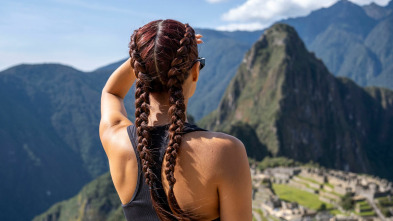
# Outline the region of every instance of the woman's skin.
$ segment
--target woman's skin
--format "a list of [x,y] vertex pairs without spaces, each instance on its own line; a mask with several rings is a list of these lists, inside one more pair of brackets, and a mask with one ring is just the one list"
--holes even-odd
[[[219,217],[223,220],[252,220],[251,178],[248,161],[244,145],[240,140],[224,133],[209,131],[194,131],[183,136],[179,154],[177,158],[175,172],[176,183],[174,187],[174,192],[178,202],[183,211],[188,211],[200,216],[202,220],[212,220]],[[130,201],[136,188],[138,167],[136,157],[131,142],[127,133],[127,126],[134,124],[128,119],[123,100],[136,78],[129,59],[112,73],[102,91],[101,104],[101,119],[99,129],[100,138],[108,158],[111,176],[116,189],[122,203],[126,204]],[[169,124],[171,119],[167,115],[169,107],[169,95],[165,93],[150,93],[150,109],[149,122],[150,126]],[[184,102],[187,108],[188,99],[194,94],[199,75],[199,61],[190,69],[190,74],[183,85]],[[169,187],[163,171],[162,176],[163,186],[167,193]],[[196,35],[197,43],[202,43],[201,35]],[[164,157],[163,165],[167,164]]]

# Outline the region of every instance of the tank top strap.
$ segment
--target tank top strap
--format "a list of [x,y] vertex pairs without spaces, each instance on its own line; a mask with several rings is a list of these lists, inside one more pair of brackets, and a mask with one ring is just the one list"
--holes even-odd
[[183,129],[183,133],[187,133],[195,131],[208,131],[208,130],[201,128],[194,124],[188,123],[190,122],[185,122]]

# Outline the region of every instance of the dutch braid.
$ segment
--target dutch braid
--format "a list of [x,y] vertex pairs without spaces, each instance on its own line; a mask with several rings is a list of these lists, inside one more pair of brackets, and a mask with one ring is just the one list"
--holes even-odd
[[[160,217],[164,220],[172,220],[169,213],[158,204],[158,199],[157,192],[153,189],[156,188],[156,183],[158,179],[152,170],[156,165],[152,155],[151,151],[148,147],[150,146],[150,133],[148,125],[148,117],[150,113],[149,104],[150,106],[149,93],[151,78],[145,74],[146,70],[145,65],[140,56],[136,43],[138,30],[136,30],[131,38],[130,47],[131,65],[137,78],[136,80],[135,103],[135,124],[137,129],[138,143],[137,148],[142,164],[142,170],[144,174],[145,180],[150,189],[150,194],[154,208],[157,210]],[[163,215],[168,217],[161,217]]]
[[169,128],[169,144],[166,150],[166,158],[165,172],[166,178],[169,184],[168,198],[170,207],[174,213],[182,218],[182,220],[192,220],[189,216],[182,211],[178,203],[174,194],[173,188],[176,181],[174,174],[176,163],[176,159],[179,152],[182,139],[183,126],[186,118],[185,111],[184,95],[183,94],[182,85],[189,69],[190,62],[188,58],[189,49],[195,38],[195,34],[192,28],[187,24],[185,24],[186,31],[183,38],[180,41],[180,47],[177,51],[176,57],[174,59],[171,64],[171,68],[168,73],[168,77],[167,88],[169,88],[169,96],[170,94],[169,103],[170,103],[169,114],[171,117],[171,124]]
[[[154,208],[161,220],[169,221],[176,220],[192,220],[198,218],[190,213],[186,214],[181,209],[174,194],[173,188],[176,181],[174,177],[174,172],[176,164],[176,159],[179,152],[182,139],[183,129],[186,117],[186,107],[182,87],[185,80],[189,75],[189,69],[198,55],[194,30],[187,24],[184,25],[179,22],[172,20],[157,20],[135,31],[131,37],[130,48],[131,65],[137,78],[136,80],[135,103],[135,125],[137,129],[137,133],[138,141],[137,150],[142,162],[142,170],[144,174],[145,181],[148,185],[150,189],[150,194]],[[169,185],[168,196],[168,201],[169,205],[161,200],[157,191],[163,191],[160,177],[156,176],[157,172],[156,169],[161,167],[161,165],[157,165],[155,153],[152,149],[148,149],[151,145],[150,127],[148,125],[148,119],[150,112],[150,105],[149,94],[156,92],[169,92],[169,114],[171,121],[169,128],[169,142],[165,154],[166,163],[163,168]]]

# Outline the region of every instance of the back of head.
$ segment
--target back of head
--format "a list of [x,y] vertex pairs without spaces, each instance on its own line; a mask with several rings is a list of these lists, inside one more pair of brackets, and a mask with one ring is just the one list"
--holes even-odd
[[[186,118],[184,98],[182,89],[182,85],[189,75],[189,71],[198,57],[197,43],[194,30],[187,24],[183,24],[174,20],[167,19],[153,21],[134,31],[131,37],[130,47],[131,65],[137,78],[136,82],[135,101],[135,125],[137,129],[138,141],[137,149],[142,160],[145,182],[150,186],[150,193],[154,208],[161,220],[191,220],[193,216],[185,213],[180,209],[173,192],[173,187],[176,182],[174,176],[174,172],[176,161],[182,138],[182,134],[184,123]],[[159,181],[152,168],[157,167],[149,147],[151,143],[148,122],[148,117],[150,112],[149,105],[149,94],[152,92],[168,92],[170,108],[168,113],[171,120],[171,124],[169,128],[169,142],[166,152],[165,158],[167,162],[165,166],[165,173],[169,186],[168,197],[169,205],[172,211],[165,210],[163,205],[160,205],[158,197],[155,190],[156,185]]]
[[[166,20],[157,20],[149,23],[135,31],[131,38],[130,47],[130,54],[132,61],[133,68],[142,73],[141,79],[146,79],[146,81],[151,81],[150,86],[152,87],[150,92],[165,92],[172,86],[183,82],[188,76],[189,70],[198,56],[198,50],[194,31],[189,25],[173,20],[168,19]],[[139,78],[137,71],[135,76]]]

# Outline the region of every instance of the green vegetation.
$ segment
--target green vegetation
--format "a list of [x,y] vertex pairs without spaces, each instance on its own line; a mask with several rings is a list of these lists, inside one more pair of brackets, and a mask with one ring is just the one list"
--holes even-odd
[[279,167],[283,167],[298,166],[303,165],[300,163],[295,161],[295,160],[287,158],[288,157],[271,157],[267,156],[258,164],[258,168],[261,170],[263,170],[267,168]]
[[367,211],[359,213],[359,215],[364,217],[371,216],[375,216],[376,215],[374,211]]
[[[273,184],[273,188],[275,192],[279,197],[280,199],[288,201],[295,202],[299,203],[299,204],[311,209],[317,210],[323,207],[325,208],[326,209],[330,209],[334,207],[331,204],[325,203],[321,201],[318,199],[318,195],[314,194],[304,191],[298,189],[284,184]],[[322,204],[325,204],[325,206],[322,206]]]
[[307,177],[301,176],[299,175],[298,177],[304,180],[306,180],[313,183],[318,184],[323,184],[319,182],[318,182],[315,180]]
[[266,217],[261,209],[254,209],[254,211],[256,211],[260,216],[262,221],[268,221],[267,217]]
[[261,143],[260,142],[257,135],[254,130],[249,124],[242,122],[237,122],[229,126],[229,130],[223,131],[234,136],[242,141],[246,148],[247,153],[248,157],[250,157],[258,161],[262,160],[262,158],[268,155],[268,152],[266,146],[265,146]]
[[355,206],[359,207],[359,208],[361,212],[359,213],[357,213],[361,216],[374,216],[376,215],[373,209],[369,203],[365,200],[361,200],[363,201],[357,202]]
[[344,214],[340,211],[341,210],[336,209],[330,209],[329,212],[330,213],[334,215],[339,215],[337,214],[346,215]]
[[391,198],[390,201],[388,196],[383,196],[385,197],[379,197],[375,199],[379,202],[380,205],[381,203],[381,206],[388,207],[393,207],[393,201]]
[[341,201],[340,203],[344,210],[348,210],[347,211],[355,209],[354,208],[354,202],[352,198],[352,194],[350,193],[349,193],[345,194],[345,195],[341,197]]
[[318,211],[323,211],[327,210],[326,204],[324,203],[322,203],[318,209]]
[[361,201],[356,203],[359,204],[360,209],[363,210],[368,210],[372,209],[372,208],[366,200]]
[[341,198],[343,195],[333,191],[331,192],[327,192],[329,191],[321,190],[329,193],[330,193],[337,196]]
[[389,217],[393,216],[393,215],[390,211],[390,208],[393,208],[393,200],[389,200],[389,197],[387,196],[383,197],[376,198],[377,204],[377,205],[385,217]]
[[34,221],[42,221],[54,219],[58,221],[79,220],[94,220],[101,221],[108,220],[119,221],[125,219],[123,213],[121,206],[121,202],[113,185],[111,177],[109,173],[106,173],[88,184],[75,196],[70,199],[61,202],[54,205],[46,212],[34,218]]

